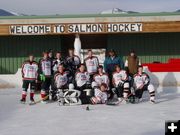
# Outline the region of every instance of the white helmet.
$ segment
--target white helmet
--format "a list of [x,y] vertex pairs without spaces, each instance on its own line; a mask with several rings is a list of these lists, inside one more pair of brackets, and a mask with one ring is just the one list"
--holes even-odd
[[69,85],[69,89],[72,89],[70,90],[74,89],[74,86],[71,82]]
[[91,87],[92,85],[92,89],[93,88],[98,86],[97,82],[93,81]]

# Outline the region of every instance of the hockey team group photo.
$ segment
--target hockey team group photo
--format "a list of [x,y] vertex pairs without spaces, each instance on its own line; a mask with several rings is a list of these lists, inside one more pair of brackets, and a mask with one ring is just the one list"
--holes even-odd
[[180,45],[180,0],[133,0],[90,0],[33,0],[29,1],[19,0],[0,0],[0,135],[180,135]]
[[139,59],[136,55],[134,51],[130,51],[129,55],[124,64],[123,60],[118,56],[117,56],[114,50],[109,50],[106,58],[103,64],[104,65],[100,65],[97,57],[93,55],[93,51],[89,49],[87,53],[89,55],[81,62],[80,57],[74,54],[74,49],[69,49],[69,55],[64,58],[60,52],[56,52],[56,56],[54,57],[52,50],[43,52],[43,57],[38,62],[34,61],[33,53],[29,55],[29,59],[25,61],[22,65],[22,77],[23,81],[22,92],[22,96],[21,103],[26,103],[26,98],[28,91],[27,91],[30,86],[30,104],[35,104],[37,101],[34,100],[34,93],[38,86],[40,91],[41,103],[48,103],[48,101],[55,101],[59,102],[59,105],[101,104],[114,105],[122,103],[138,103],[142,101],[142,96],[144,91],[148,91],[150,95],[150,103],[155,103],[155,90],[154,86],[150,82],[150,78],[147,73],[143,72],[143,67]]

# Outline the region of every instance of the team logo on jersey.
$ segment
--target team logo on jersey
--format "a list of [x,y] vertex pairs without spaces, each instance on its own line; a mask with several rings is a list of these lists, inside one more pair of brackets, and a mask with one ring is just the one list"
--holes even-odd
[[89,62],[89,66],[95,66],[95,65],[94,61],[90,60]]

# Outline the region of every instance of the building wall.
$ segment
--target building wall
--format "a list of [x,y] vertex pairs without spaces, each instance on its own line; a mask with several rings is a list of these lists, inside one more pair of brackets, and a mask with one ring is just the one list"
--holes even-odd
[[[81,36],[82,44],[82,48],[92,48],[92,46],[98,48],[102,48],[113,49],[117,51],[118,55],[122,56],[125,59],[128,54],[130,50],[135,50],[141,59],[142,63],[150,63],[156,61],[167,62],[169,58],[173,58],[177,57],[180,58],[180,33],[142,33],[144,34],[138,33],[140,34],[116,34],[106,35],[92,36],[87,35]],[[73,47],[74,36],[71,35],[71,38],[57,35],[51,36],[0,36],[0,74],[12,74],[16,73],[18,69],[30,53],[33,53],[36,57],[36,61],[40,58],[43,50],[47,50],[52,49],[55,51],[59,50],[65,53],[69,47]]]
[[38,61],[41,56],[43,51],[46,50],[53,49],[54,51],[61,50],[61,37],[59,36],[0,36],[0,74],[12,74],[16,73],[18,69],[21,65],[24,60],[28,58],[26,57],[30,54],[34,54]]
[[140,58],[143,64],[144,63],[151,63],[155,61],[163,62],[163,63],[168,61],[169,58],[180,58],[180,33],[139,33],[137,34],[121,34],[113,35],[113,34],[108,36],[108,45],[107,49],[113,49],[117,51],[118,55],[122,56],[125,59],[128,54],[130,50],[135,50],[137,54]]

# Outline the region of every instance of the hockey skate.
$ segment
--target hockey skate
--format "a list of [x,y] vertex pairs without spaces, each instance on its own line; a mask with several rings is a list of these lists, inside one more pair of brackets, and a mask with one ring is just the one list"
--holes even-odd
[[21,104],[25,104],[26,102],[26,100],[22,98],[20,101]]

